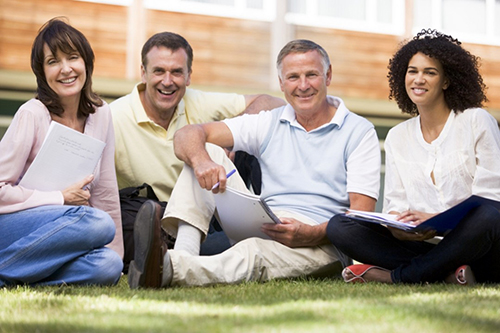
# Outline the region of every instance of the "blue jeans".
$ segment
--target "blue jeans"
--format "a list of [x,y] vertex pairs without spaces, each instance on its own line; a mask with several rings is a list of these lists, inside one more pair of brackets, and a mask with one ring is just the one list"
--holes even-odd
[[329,222],[327,229],[327,236],[336,247],[350,257],[360,262],[383,267],[392,270],[391,275],[393,282],[413,283],[442,281],[448,275],[460,266],[465,264],[470,265],[478,282],[489,282],[496,283],[500,282],[500,219],[500,213],[495,207],[484,205],[470,211],[450,233],[444,237],[442,241],[436,245],[425,242],[402,241],[395,238],[387,228],[370,222],[358,222],[342,215],[336,215]]
[[114,251],[104,246],[113,240],[115,233],[115,226],[113,221],[107,213],[94,208],[83,206],[71,206],[47,205],[8,214],[0,214],[0,286],[20,284],[41,285],[80,284],[113,285],[120,279],[123,263],[119,255]]

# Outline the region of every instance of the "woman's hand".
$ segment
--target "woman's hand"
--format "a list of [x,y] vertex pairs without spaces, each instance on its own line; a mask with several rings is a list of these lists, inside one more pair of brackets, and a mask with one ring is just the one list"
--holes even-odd
[[424,222],[437,214],[433,214],[412,210],[408,210],[398,215],[397,219],[398,221],[408,223],[412,225],[416,226]]
[[69,205],[80,206],[85,205],[85,206],[89,204],[90,194],[89,190],[85,187],[93,181],[94,177],[95,176],[91,175],[82,180],[70,186],[64,190],[62,192],[64,199],[64,204]]
[[396,228],[392,227],[388,227],[389,231],[391,232],[393,236],[399,240],[406,241],[423,241],[429,239],[430,239],[436,236],[436,231],[434,230],[429,230],[422,232],[416,232],[406,231]]
[[[424,232],[418,232],[404,231],[400,229],[390,227],[388,228],[394,237],[400,240],[415,241],[423,241],[432,238],[436,236],[436,231],[432,230],[422,231]],[[396,219],[401,222],[404,222],[416,226],[424,222],[437,214],[433,214],[417,211],[412,210],[408,210],[398,215]]]

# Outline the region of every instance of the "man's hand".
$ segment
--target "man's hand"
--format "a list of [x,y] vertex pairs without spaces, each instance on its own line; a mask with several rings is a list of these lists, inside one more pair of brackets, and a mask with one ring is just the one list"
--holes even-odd
[[93,181],[94,177],[95,176],[91,175],[82,180],[70,186],[64,190],[62,192],[64,199],[64,204],[69,205],[80,206],[89,204],[90,194],[89,190],[85,187]]
[[303,247],[320,245],[329,242],[326,238],[326,223],[314,226],[303,223],[293,218],[286,218],[280,218],[282,224],[275,224],[267,223],[262,226],[261,230],[274,240],[292,248],[297,247]]
[[[200,186],[206,190],[210,190],[214,193],[225,192],[227,178],[226,177],[226,172],[223,166],[216,163],[211,160],[205,160],[205,161],[193,167],[194,172]],[[212,188],[219,181],[219,186],[212,190]]]
[[286,102],[281,98],[276,97],[265,94],[257,94],[253,95],[244,95],[245,97],[246,109],[241,113],[252,114],[256,114],[264,110],[271,110],[286,104]]

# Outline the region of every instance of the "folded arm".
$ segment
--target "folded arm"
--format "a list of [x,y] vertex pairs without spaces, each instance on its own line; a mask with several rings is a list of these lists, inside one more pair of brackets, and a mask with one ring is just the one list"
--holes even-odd
[[196,177],[201,187],[205,189],[210,190],[215,183],[220,182],[219,187],[213,192],[224,191],[226,182],[226,172],[223,166],[216,163],[210,158],[205,146],[207,142],[212,143],[225,148],[229,148],[233,146],[233,137],[231,132],[225,123],[221,122],[213,122],[205,124],[188,125],[177,131],[174,137],[174,149],[175,155],[193,169]]

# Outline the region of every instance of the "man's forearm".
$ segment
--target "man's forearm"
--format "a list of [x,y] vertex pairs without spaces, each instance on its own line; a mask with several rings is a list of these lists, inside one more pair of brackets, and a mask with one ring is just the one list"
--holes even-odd
[[206,140],[206,136],[204,132],[202,127],[198,125],[187,125],[176,132],[174,136],[174,151],[177,158],[184,162],[188,165],[192,167],[196,160],[200,158],[209,158],[205,148]]
[[287,103],[283,99],[269,95],[263,94],[261,95],[246,95],[245,97],[247,104],[247,108],[241,113],[250,114],[255,114],[261,111],[266,110],[271,110],[278,107],[285,105]]
[[314,235],[312,239],[313,243],[311,246],[315,246],[327,244],[331,244],[327,236],[326,229],[327,229],[328,221],[313,227],[314,231]]

